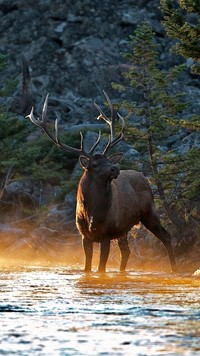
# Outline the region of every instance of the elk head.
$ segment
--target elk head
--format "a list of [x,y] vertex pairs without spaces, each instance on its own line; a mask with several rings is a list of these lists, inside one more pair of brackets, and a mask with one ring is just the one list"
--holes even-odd
[[100,130],[97,140],[87,153],[84,147],[84,141],[82,133],[80,131],[81,141],[80,148],[75,148],[62,143],[59,137],[58,132],[58,123],[56,118],[55,123],[55,135],[50,131],[47,126],[47,117],[48,95],[47,95],[43,106],[42,115],[42,119],[35,119],[33,112],[33,107],[29,115],[25,116],[31,120],[33,124],[40,127],[55,144],[60,147],[69,152],[72,152],[80,156],[79,158],[82,168],[86,171],[92,173],[94,177],[96,176],[103,179],[111,180],[118,177],[119,171],[118,167],[116,165],[122,157],[123,153],[114,154],[109,157],[106,156],[106,153],[118,143],[122,140],[123,135],[125,126],[125,122],[122,116],[118,112],[117,114],[121,122],[121,130],[119,134],[114,138],[114,128],[115,114],[113,106],[108,96],[104,90],[103,93],[108,103],[111,113],[111,119],[108,118],[103,112],[99,106],[95,102],[94,104],[100,114],[97,119],[102,119],[109,125],[110,129],[110,134],[108,142],[105,148],[101,154],[95,154],[94,152],[99,143],[101,139],[101,134]]

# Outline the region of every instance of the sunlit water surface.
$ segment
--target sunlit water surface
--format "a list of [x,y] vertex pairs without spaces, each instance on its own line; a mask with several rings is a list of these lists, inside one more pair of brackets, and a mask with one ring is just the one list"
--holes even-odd
[[105,355],[193,355],[200,355],[200,297],[199,293],[200,279],[192,277],[178,275],[173,277],[169,274],[136,272],[128,272],[123,275],[111,270],[104,277],[94,273],[87,276],[79,270],[56,266],[52,267],[37,266],[29,267],[0,268],[0,319],[1,323],[0,334],[0,355],[7,355]]

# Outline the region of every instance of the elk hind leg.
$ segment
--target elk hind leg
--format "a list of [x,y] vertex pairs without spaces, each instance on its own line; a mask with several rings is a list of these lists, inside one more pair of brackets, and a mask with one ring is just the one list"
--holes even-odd
[[127,235],[120,238],[118,240],[118,245],[120,249],[121,255],[121,259],[120,270],[121,272],[125,271],[126,266],[129,258],[130,252],[129,245],[128,247]]
[[172,249],[171,235],[165,230],[161,224],[158,216],[156,212],[152,209],[152,210],[148,215],[144,217],[140,220],[148,230],[152,232],[164,245],[167,251],[169,258],[172,272],[176,272],[176,264],[174,256],[173,247]]

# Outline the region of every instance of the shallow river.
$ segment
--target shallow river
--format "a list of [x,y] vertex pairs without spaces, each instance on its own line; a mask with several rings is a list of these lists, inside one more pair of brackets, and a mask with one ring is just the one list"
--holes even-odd
[[80,270],[57,266],[8,267],[0,268],[0,355],[53,355],[116,355],[188,355],[200,355],[200,278],[177,275],[173,277],[169,274],[136,272],[129,272],[123,275],[111,270],[103,276],[93,273],[86,277]]

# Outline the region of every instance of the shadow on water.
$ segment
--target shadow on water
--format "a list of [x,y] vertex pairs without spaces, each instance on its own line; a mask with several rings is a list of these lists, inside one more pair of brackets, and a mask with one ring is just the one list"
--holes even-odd
[[86,275],[77,268],[73,269],[68,267],[35,265],[35,266],[8,267],[0,269],[0,316],[1,320],[0,341],[0,354],[5,355],[143,355],[200,355],[200,299],[199,294],[200,278],[195,278],[188,275],[172,275],[165,273],[128,272],[123,274],[110,270],[107,274],[101,275],[94,273]]

